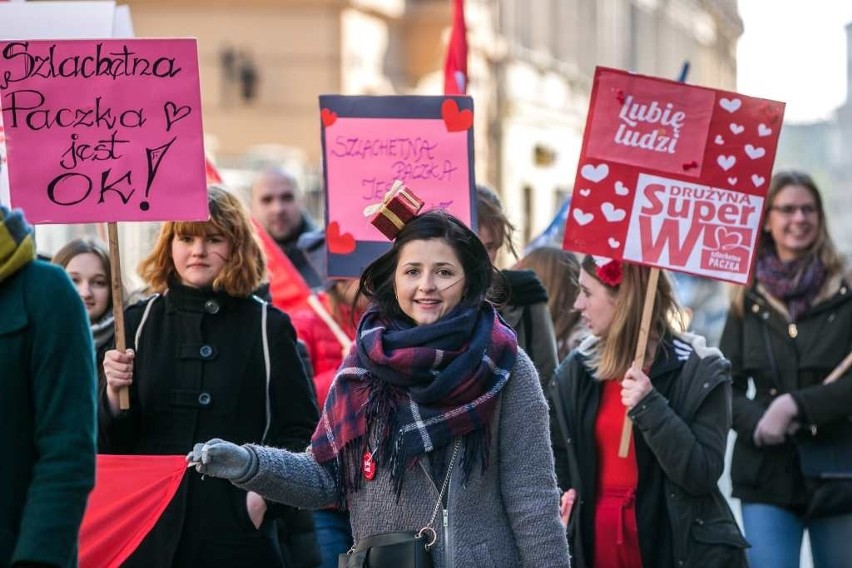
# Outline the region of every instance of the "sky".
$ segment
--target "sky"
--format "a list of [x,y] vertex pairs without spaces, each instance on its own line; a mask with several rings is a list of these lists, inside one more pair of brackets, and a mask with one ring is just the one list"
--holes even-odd
[[852,0],[738,0],[739,12],[744,24],[744,32],[738,43],[737,56],[737,90],[743,94],[786,102],[785,122],[798,123],[815,121],[826,118],[846,100],[847,81],[845,24],[852,22]]

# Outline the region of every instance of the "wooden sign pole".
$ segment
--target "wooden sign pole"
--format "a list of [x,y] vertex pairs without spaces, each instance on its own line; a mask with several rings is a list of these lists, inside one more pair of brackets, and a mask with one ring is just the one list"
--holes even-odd
[[[635,353],[635,365],[640,369],[644,369],[645,365],[644,363],[655,300],[660,270],[659,268],[651,268],[649,275],[640,327],[640,332]],[[632,420],[626,415],[625,415],[618,453],[618,457],[626,458],[630,448],[632,429]]]
[[[108,222],[108,236],[111,267],[111,292],[113,300],[113,310],[115,330],[115,348],[122,353],[126,350],[123,297],[122,288],[120,253],[117,224],[116,222]],[[119,392],[119,409],[124,410],[130,409],[129,387],[122,387]]]

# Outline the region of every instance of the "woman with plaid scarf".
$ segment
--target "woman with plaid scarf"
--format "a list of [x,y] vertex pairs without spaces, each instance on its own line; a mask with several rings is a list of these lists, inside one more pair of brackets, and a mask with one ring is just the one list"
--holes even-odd
[[[355,548],[365,538],[388,532],[416,531],[430,524],[436,536],[432,551],[433,566],[569,566],[568,547],[558,514],[558,496],[548,435],[548,409],[535,369],[526,354],[517,348],[516,336],[486,299],[494,272],[483,244],[472,231],[444,211],[431,211],[417,217],[402,228],[390,251],[371,264],[361,277],[360,291],[372,303],[358,326],[356,343],[339,368],[310,447],[303,454],[249,444],[238,446],[218,439],[197,445],[188,457],[201,473],[229,479],[235,484],[275,500],[305,508],[321,508],[337,503],[350,509]],[[439,508],[443,515],[434,523]]]

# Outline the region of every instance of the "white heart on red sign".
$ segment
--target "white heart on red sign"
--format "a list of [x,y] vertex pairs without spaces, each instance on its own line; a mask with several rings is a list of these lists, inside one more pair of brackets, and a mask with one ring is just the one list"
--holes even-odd
[[760,137],[764,137],[768,136],[772,134],[772,129],[766,125],[762,123],[758,125],[758,134]]
[[615,185],[615,192],[617,195],[624,196],[629,195],[631,189],[624,185],[621,181],[617,181]]
[[733,134],[737,135],[741,134],[744,130],[744,126],[735,123],[731,123],[729,126],[730,130]]
[[611,248],[616,249],[620,247],[621,243],[617,240],[611,237],[608,239],[608,243]]
[[728,156],[724,155],[717,156],[717,163],[722,169],[726,171],[730,169],[734,166],[736,162],[736,158],[732,155]]
[[759,187],[763,185],[765,181],[765,178],[754,173],[751,177],[752,182],[754,183],[755,187]]
[[738,178],[736,177],[730,177],[726,179],[730,185],[736,185]]
[[572,215],[579,225],[583,226],[591,222],[594,217],[594,213],[587,213],[578,208],[574,208],[572,211]]
[[748,143],[745,147],[745,151],[749,158],[753,159],[757,159],[763,157],[766,153],[764,148],[760,147],[756,147]]
[[730,113],[736,112],[741,106],[741,100],[737,98],[732,99],[722,98],[719,103],[722,108]]
[[590,189],[586,189],[588,188],[584,189],[580,189],[579,191],[579,194],[584,197],[587,197],[591,194]]
[[586,179],[594,183],[596,183],[608,177],[609,169],[607,164],[603,163],[596,166],[589,164],[584,165],[581,170],[581,176]]
[[725,143],[723,137],[719,134],[718,133],[714,140],[715,144],[719,145],[723,145]]
[[604,202],[601,207],[601,209],[604,215],[609,222],[618,222],[622,220],[626,217],[626,210],[615,207],[612,203]]

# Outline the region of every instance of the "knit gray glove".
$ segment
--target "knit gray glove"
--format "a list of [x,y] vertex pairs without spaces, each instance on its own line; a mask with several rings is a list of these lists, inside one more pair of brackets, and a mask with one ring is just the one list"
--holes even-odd
[[187,457],[187,461],[196,468],[199,473],[236,482],[248,479],[256,473],[257,465],[257,458],[253,451],[241,446],[219,439],[212,439],[205,443],[197,443]]

